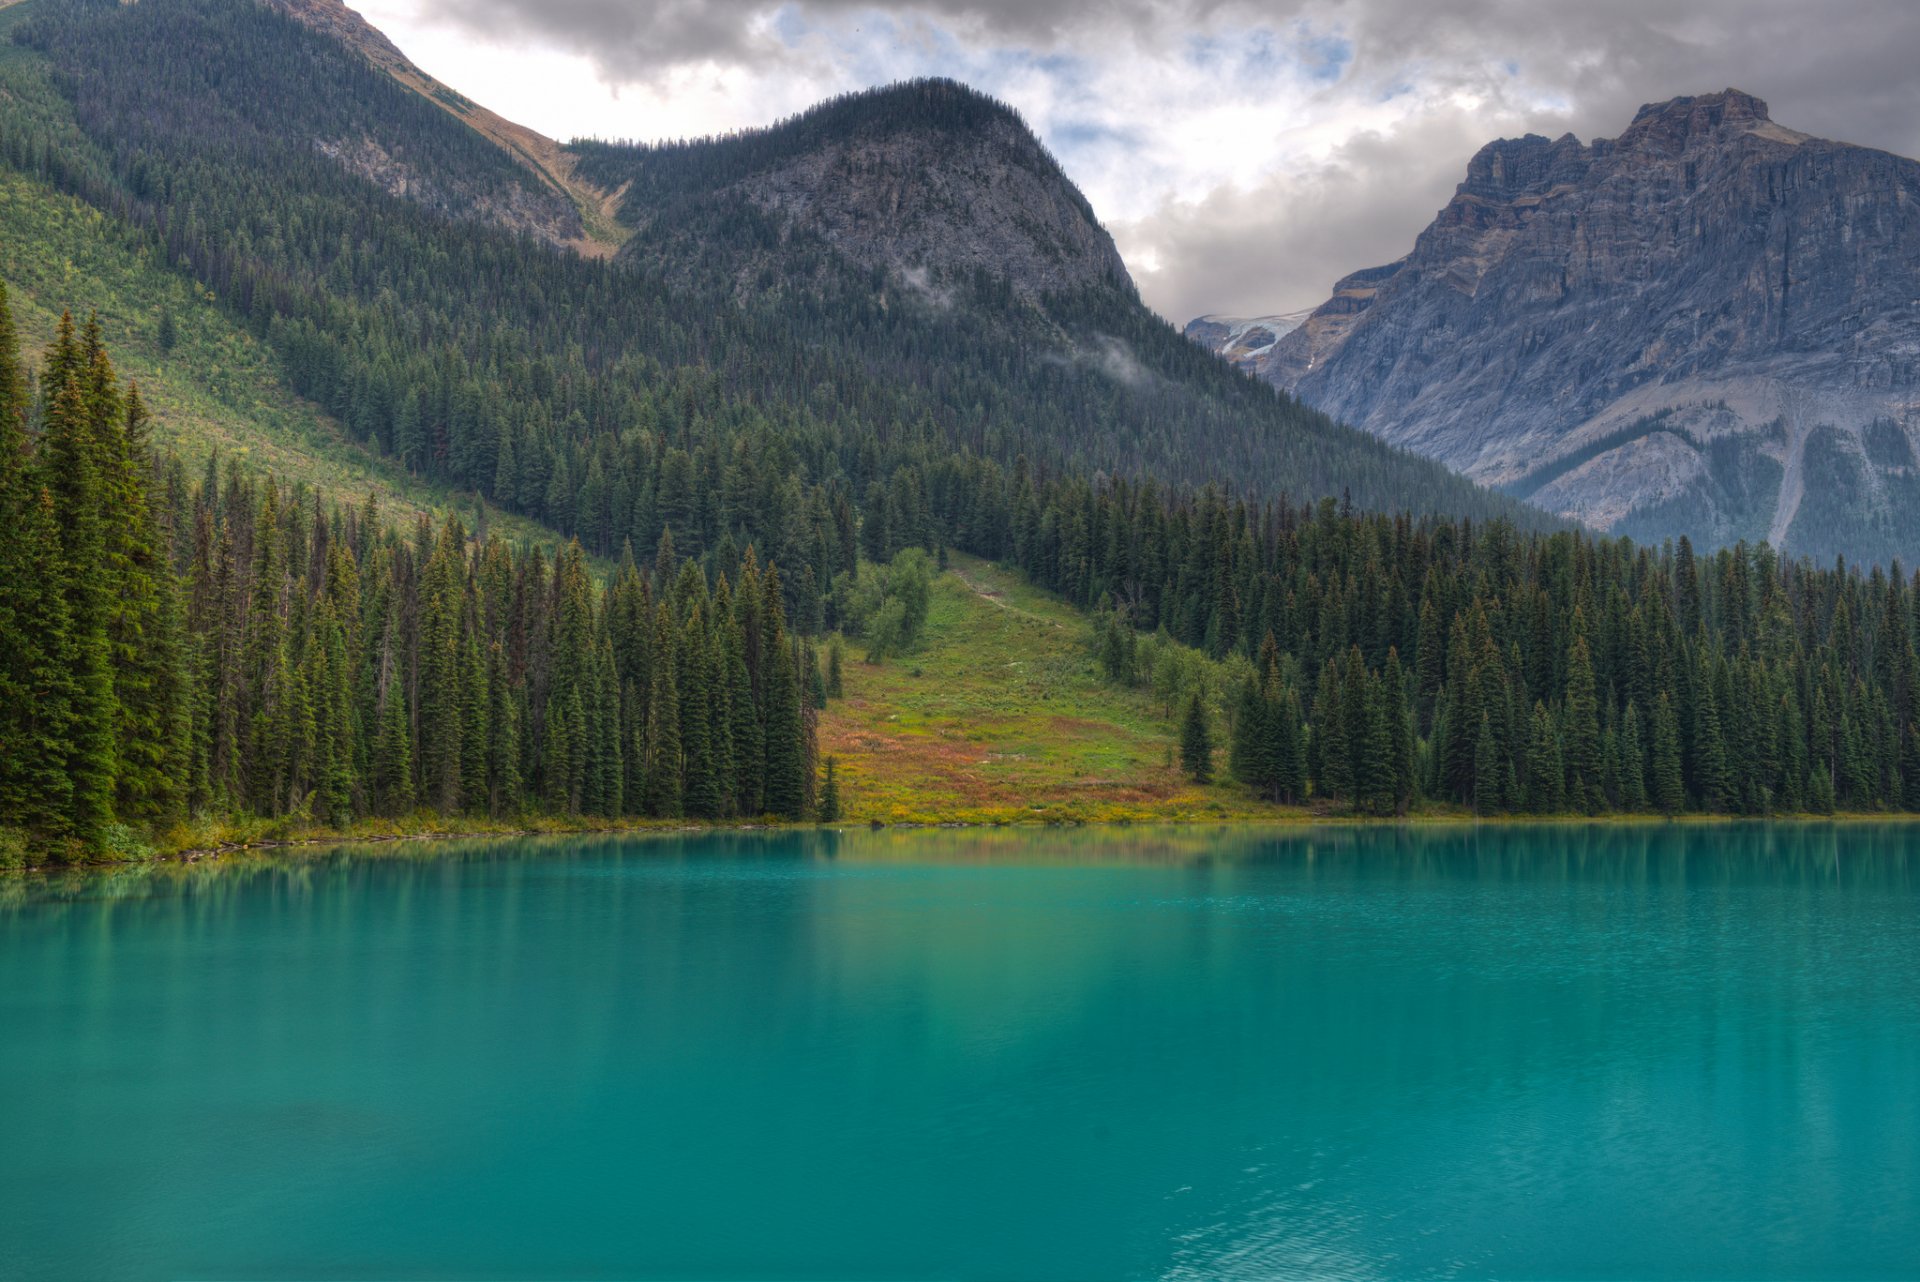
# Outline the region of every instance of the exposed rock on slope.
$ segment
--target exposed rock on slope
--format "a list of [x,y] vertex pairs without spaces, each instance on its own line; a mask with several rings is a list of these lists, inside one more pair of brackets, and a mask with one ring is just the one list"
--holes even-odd
[[717,238],[741,246],[740,220],[749,210],[768,234],[760,254],[744,256],[735,268],[744,285],[776,260],[788,274],[792,246],[773,242],[798,237],[811,239],[859,267],[880,269],[937,298],[942,277],[987,272],[1027,297],[1102,283],[1133,287],[1111,238],[1050,155],[1010,108],[953,81],[923,80],[839,98],[770,128],[719,139],[660,147],[582,145],[582,172],[606,187],[632,184],[624,215],[638,230],[630,254],[667,263],[677,255],[710,253]]
[[1217,352],[1236,365],[1251,370],[1256,369],[1259,359],[1268,354],[1279,340],[1299,327],[1312,313],[1311,308],[1289,313],[1256,317],[1202,316],[1189,321],[1184,330],[1186,336]]
[[1916,376],[1920,374],[1920,164],[1879,151],[1809,137],[1773,123],[1760,99],[1732,90],[1644,107],[1618,140],[1528,137],[1492,143],[1474,157],[1455,196],[1401,261],[1347,276],[1301,326],[1246,363],[1327,412],[1574,518],[1645,538],[1685,533],[1710,542],[1766,538],[1795,552],[1879,559],[1920,554],[1920,481],[1914,460]]
[[[576,156],[552,139],[508,120],[458,94],[417,67],[386,36],[341,0],[264,0],[275,9],[353,49],[403,85],[450,113],[503,149],[539,178],[548,198],[527,198],[489,205],[475,212],[486,220],[599,258],[611,255],[624,237],[615,219],[620,193],[603,190],[575,176]],[[399,196],[422,196],[418,177],[371,139],[329,139],[320,141],[326,153]]]

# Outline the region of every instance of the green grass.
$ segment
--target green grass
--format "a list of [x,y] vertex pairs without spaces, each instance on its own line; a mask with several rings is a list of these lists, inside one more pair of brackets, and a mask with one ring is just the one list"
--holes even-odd
[[[482,505],[478,497],[423,483],[348,439],[337,423],[286,387],[272,352],[226,315],[213,297],[153,260],[149,248],[116,228],[103,214],[16,172],[0,169],[0,277],[6,281],[26,357],[34,365],[53,337],[60,312],[98,312],[107,345],[121,374],[137,382],[153,413],[156,444],[196,466],[215,450],[248,470],[307,485],[342,501],[357,502],[374,492],[390,515],[465,513],[470,522]],[[487,520],[503,536],[550,544],[557,538],[549,528],[487,506]],[[171,353],[162,349],[158,337],[162,313],[172,310],[178,338]]]
[[[338,423],[288,387],[273,353],[227,313],[217,299],[161,259],[146,239],[34,177],[0,165],[0,279],[6,283],[28,361],[37,365],[62,312],[99,314],[108,348],[122,376],[136,380],[154,413],[156,444],[196,466],[215,451],[253,473],[270,473],[286,483],[305,485],[340,501],[359,502],[372,492],[396,518],[461,512],[471,523],[484,507],[490,526],[509,538],[553,545],[558,537],[545,525],[501,512],[474,495],[423,482],[351,439]],[[77,154],[91,149],[65,102],[52,87],[44,64],[32,51],[6,42],[7,31],[32,9],[28,3],[0,9],[0,98],[9,117],[45,130]],[[159,344],[161,316],[169,310],[174,315],[177,338],[171,352]]]
[[848,641],[844,672],[845,698],[832,702],[820,719],[821,752],[839,757],[844,807],[849,820],[894,823],[1126,822],[1273,819],[1305,814],[1262,805],[1237,785],[1196,786],[1182,776],[1175,759],[1177,728],[1146,692],[1115,688],[1102,680],[1091,657],[1086,616],[1019,577],[973,558],[954,555],[951,570],[935,579],[924,644],[918,652],[877,666],[864,663],[859,641]]

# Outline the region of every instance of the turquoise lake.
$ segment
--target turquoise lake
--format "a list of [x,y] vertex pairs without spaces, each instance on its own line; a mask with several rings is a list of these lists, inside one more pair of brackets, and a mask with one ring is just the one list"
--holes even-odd
[[752,834],[342,848],[280,859],[0,881],[0,1278],[819,1278],[886,1279],[1920,1277],[1920,826],[1041,830]]

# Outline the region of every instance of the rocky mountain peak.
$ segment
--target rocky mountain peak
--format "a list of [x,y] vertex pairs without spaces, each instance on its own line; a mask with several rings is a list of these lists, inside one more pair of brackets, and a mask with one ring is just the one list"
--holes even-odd
[[[605,186],[628,189],[623,216],[637,229],[628,256],[670,267],[676,259],[714,252],[713,228],[730,224],[743,206],[777,226],[783,236],[800,235],[863,268],[880,269],[927,297],[940,297],[940,277],[986,272],[1025,298],[1101,284],[1133,290],[1124,262],[1085,198],[1012,107],[949,79],[923,79],[842,96],[764,129],[691,142],[649,146],[578,144],[582,173]],[[755,249],[731,268],[742,283],[766,276],[773,259]]]
[[1766,103],[1753,95],[1731,88],[1713,94],[1680,97],[1641,107],[1631,124],[1615,143],[1617,149],[1677,153],[1697,144],[1710,143],[1727,132],[1743,132],[1770,121]]
[[1466,178],[1458,190],[1462,193],[1491,199],[1503,199],[1522,192],[1544,190],[1558,182],[1576,179],[1585,172],[1589,156],[1586,148],[1570,133],[1553,140],[1531,133],[1517,139],[1500,139],[1485,145],[1469,162]]
[[1744,538],[1827,559],[1838,552],[1856,560],[1920,557],[1920,230],[1920,162],[1809,136],[1775,124],[1761,98],[1730,89],[1646,105],[1616,139],[1522,137],[1489,143],[1474,156],[1454,197],[1397,263],[1347,275],[1305,322],[1258,353],[1236,352],[1222,327],[1195,327],[1194,337],[1335,416],[1592,526],[1658,539],[1684,533],[1709,544]]

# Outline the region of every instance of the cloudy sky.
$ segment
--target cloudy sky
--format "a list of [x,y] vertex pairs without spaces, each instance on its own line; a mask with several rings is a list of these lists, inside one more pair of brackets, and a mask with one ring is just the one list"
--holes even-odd
[[833,93],[928,73],[956,77],[1013,103],[1047,143],[1111,229],[1148,301],[1176,323],[1202,312],[1253,314],[1315,305],[1345,272],[1397,258],[1453,190],[1470,155],[1487,139],[1527,132],[1616,136],[1643,102],[1737,86],[1768,100],[1775,121],[1809,132],[1920,156],[1920,3],[1907,0],[1379,0],[949,0],[873,5],[860,0],[357,0],[356,6],[428,71],[501,113],[553,135],[653,139],[693,136],[767,123]]

